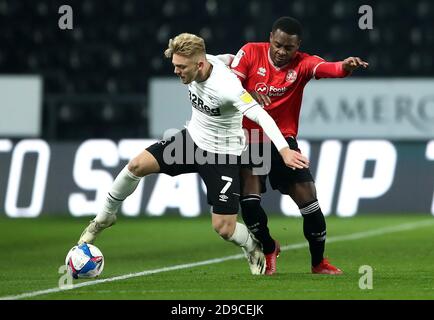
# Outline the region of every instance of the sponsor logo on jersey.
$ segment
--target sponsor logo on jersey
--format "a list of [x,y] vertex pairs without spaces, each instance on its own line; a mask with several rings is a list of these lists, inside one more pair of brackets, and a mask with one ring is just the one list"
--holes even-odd
[[246,91],[240,96],[240,98],[244,103],[249,104],[253,101],[253,97]]
[[270,86],[268,94],[270,97],[273,96],[281,96],[285,94],[288,88],[289,87],[278,87]]
[[256,84],[255,90],[257,93],[267,95],[271,97],[274,96],[280,96],[284,95],[287,91],[288,87],[278,87],[270,86],[268,87],[266,83],[261,82]]
[[257,74],[261,76],[265,76],[266,74],[266,69],[263,67],[259,67],[257,73]]
[[268,87],[265,83],[261,82],[262,83],[257,83],[255,87],[255,91],[260,94],[264,94],[264,95],[268,94]]
[[209,106],[205,105],[204,101],[198,96],[190,91],[189,92],[189,97],[193,107],[201,112],[206,114],[210,116],[219,116],[221,115],[220,108],[210,108]]
[[287,72],[286,79],[285,78],[286,82],[288,82],[293,83],[297,78],[297,72],[295,70],[291,69]]

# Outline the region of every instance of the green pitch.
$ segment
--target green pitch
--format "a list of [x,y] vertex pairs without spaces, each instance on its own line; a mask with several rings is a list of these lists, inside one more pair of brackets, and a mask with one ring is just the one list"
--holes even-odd
[[[344,270],[345,274],[341,276],[311,275],[310,270],[310,256],[303,236],[301,219],[271,216],[270,228],[284,249],[278,260],[278,274],[271,277],[250,275],[248,265],[244,258],[239,258],[240,249],[220,239],[212,229],[209,217],[196,219],[182,219],[173,217],[157,218],[119,219],[117,224],[103,233],[96,243],[105,256],[105,268],[99,279],[108,281],[99,283],[94,280],[80,280],[73,283],[83,285],[70,290],[60,290],[58,268],[63,265],[65,255],[78,238],[89,219],[58,218],[16,219],[0,218],[0,298],[10,297],[24,299],[153,299],[164,300],[209,299],[217,300],[224,299],[271,299],[276,300],[299,299],[434,299],[434,218],[427,214],[401,216],[370,215],[344,219],[327,216],[328,238],[326,253],[332,263]],[[365,274],[359,273],[359,268],[365,265],[372,267],[372,290]],[[366,288],[361,290],[359,283]]]

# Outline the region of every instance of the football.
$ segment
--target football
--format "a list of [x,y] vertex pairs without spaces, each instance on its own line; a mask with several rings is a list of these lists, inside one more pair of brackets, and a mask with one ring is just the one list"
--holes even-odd
[[72,247],[69,251],[66,257],[65,262],[68,271],[74,279],[83,278],[94,278],[99,276],[103,270],[104,266],[104,258],[102,252],[95,246],[87,243],[83,243],[83,244]]

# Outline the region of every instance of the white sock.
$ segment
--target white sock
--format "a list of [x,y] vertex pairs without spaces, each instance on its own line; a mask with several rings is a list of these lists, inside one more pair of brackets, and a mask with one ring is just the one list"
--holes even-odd
[[140,181],[141,177],[136,176],[128,170],[128,166],[125,166],[117,176],[113,183],[112,187],[106,198],[101,211],[96,216],[95,220],[100,223],[104,223],[107,219],[108,215],[116,214],[123,201],[130,195],[134,192],[138,185]]
[[237,221],[233,235],[227,240],[231,242],[232,242],[243,248],[248,252],[249,252],[253,251],[256,246],[256,242],[252,237],[248,229],[245,225],[238,222]]

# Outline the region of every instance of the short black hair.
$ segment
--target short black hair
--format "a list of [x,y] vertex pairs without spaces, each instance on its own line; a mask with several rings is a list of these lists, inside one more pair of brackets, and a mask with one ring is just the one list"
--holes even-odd
[[272,30],[273,33],[278,29],[290,35],[297,35],[300,39],[302,35],[302,27],[300,23],[297,19],[290,17],[281,17],[278,19],[273,23]]

